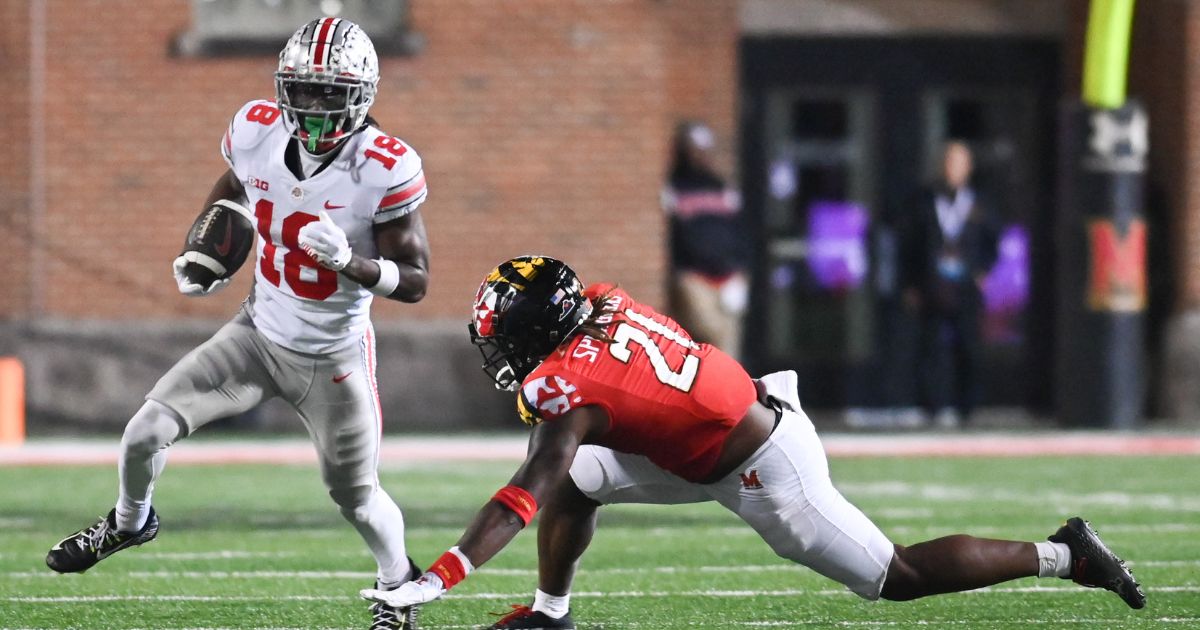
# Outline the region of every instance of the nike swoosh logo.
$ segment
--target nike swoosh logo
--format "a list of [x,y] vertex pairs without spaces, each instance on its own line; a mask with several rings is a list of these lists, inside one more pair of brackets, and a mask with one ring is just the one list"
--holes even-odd
[[327,210],[332,210],[344,208],[347,206],[343,205],[334,205],[327,201],[324,204],[324,208]]
[[347,373],[340,376],[335,376],[331,379],[333,383],[337,384],[342,382],[350,376],[352,372]]
[[231,234],[232,224],[232,220],[227,220],[225,233],[223,241],[215,246],[216,252],[221,256],[226,256],[229,254],[232,244]]

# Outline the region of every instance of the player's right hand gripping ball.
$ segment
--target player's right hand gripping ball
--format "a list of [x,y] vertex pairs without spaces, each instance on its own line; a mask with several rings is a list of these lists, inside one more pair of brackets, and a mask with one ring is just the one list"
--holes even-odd
[[179,289],[185,295],[196,296],[209,294],[225,286],[233,275],[245,261],[254,242],[254,229],[251,222],[249,210],[229,200],[220,200],[198,216],[187,234],[183,250],[172,264]]

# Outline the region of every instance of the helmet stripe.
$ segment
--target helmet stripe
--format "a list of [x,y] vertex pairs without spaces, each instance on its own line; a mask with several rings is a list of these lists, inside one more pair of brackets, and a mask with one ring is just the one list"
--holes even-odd
[[327,39],[331,29],[335,23],[335,18],[324,18],[321,23],[319,33],[315,39],[315,50],[313,56],[313,66],[322,66],[326,64],[325,58],[328,54],[328,50],[330,47],[327,43]]

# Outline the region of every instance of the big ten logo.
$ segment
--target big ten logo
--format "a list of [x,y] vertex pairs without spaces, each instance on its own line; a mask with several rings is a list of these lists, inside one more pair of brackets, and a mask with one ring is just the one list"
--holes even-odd
[[248,186],[256,188],[263,191],[269,191],[269,183],[265,180],[259,179],[253,176],[247,176],[247,182]]
[[1125,312],[1136,312],[1144,310],[1146,303],[1146,246],[1147,230],[1144,222],[1139,219],[1131,220],[1126,230],[1120,231],[1111,220],[1092,220],[1087,227],[1090,256],[1090,281],[1088,287],[1088,307],[1096,311]]

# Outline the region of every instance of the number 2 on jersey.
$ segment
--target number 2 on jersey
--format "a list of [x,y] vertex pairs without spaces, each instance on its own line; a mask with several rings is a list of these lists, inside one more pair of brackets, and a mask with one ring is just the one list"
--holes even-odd
[[[663,353],[647,331],[628,322],[621,322],[617,326],[612,336],[615,342],[608,345],[611,356],[624,363],[628,363],[633,355],[628,343],[634,342],[643,348],[657,378],[661,383],[686,393],[691,389],[697,375],[700,358],[695,355],[687,355],[679,372],[672,369]],[[676,339],[671,339],[675,344],[680,342]]]
[[[272,202],[261,198],[255,205],[258,232],[263,242],[263,254],[260,260],[260,271],[266,280],[277,287],[281,285],[281,280],[286,279],[288,285],[297,296],[315,300],[324,300],[336,291],[338,285],[337,272],[321,266],[301,249],[298,241],[300,228],[311,222],[318,221],[319,217],[301,212],[294,212],[283,220],[281,232],[282,242],[287,249],[284,258],[284,269],[282,275],[276,265],[277,246],[271,235],[274,206]],[[301,278],[301,268],[315,268],[317,276],[315,282]]]

